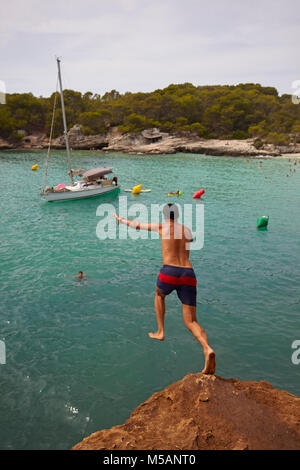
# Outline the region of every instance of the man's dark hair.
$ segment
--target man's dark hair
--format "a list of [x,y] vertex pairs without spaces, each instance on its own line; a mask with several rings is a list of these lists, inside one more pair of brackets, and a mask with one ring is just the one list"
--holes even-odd
[[166,219],[173,220],[174,220],[178,219],[179,215],[179,211],[177,206],[178,205],[169,203],[170,204],[166,204],[163,209],[163,213]]

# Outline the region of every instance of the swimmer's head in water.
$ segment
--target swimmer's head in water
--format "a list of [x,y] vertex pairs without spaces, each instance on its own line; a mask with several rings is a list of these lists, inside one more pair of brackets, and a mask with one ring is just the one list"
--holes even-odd
[[83,277],[83,273],[84,272],[80,271],[78,273],[78,278],[82,278]]
[[163,213],[166,220],[174,220],[178,219],[179,215],[179,211],[177,206],[178,205],[169,203],[170,204],[166,204],[163,209]]

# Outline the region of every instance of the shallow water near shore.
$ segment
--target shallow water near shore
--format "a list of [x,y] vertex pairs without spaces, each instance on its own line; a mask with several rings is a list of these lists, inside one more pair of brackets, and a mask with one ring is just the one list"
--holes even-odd
[[[169,202],[203,204],[205,216],[204,249],[191,252],[191,258],[198,280],[197,316],[217,354],[217,375],[248,380],[268,380],[275,386],[300,396],[300,366],[292,363],[292,342],[300,337],[299,317],[300,309],[300,217],[300,165],[293,166],[287,159],[249,159],[186,154],[149,156],[145,155],[107,154],[85,151],[72,153],[72,167],[89,169],[98,166],[113,166],[121,184],[120,195],[59,203],[45,203],[40,196],[46,152],[0,152],[1,204],[1,285],[0,340],[6,341],[6,365],[0,365],[1,384],[0,411],[1,420],[0,449],[68,449],[94,431],[123,423],[137,406],[155,392],[180,379],[188,373],[201,371],[203,364],[202,348],[184,327],[180,305],[174,292],[167,300],[166,341],[151,341],[146,334],[156,328],[153,300],[156,278],[161,265],[160,240],[143,239],[137,240],[98,240],[95,230],[100,219],[95,212],[102,201],[118,207],[119,196],[128,196],[128,203],[141,202],[147,206]],[[48,181],[52,184],[67,182],[65,153],[57,151],[51,156]],[[139,183],[153,191],[136,197],[122,190]],[[268,231],[257,231],[255,222],[260,215],[270,215]],[[79,283],[71,277],[81,270],[88,275],[87,283]],[[201,202],[192,201],[193,192],[203,187],[206,192]],[[166,192],[183,190],[181,198],[167,198]],[[40,164],[38,171],[31,171],[31,165]],[[264,169],[258,169],[260,160]]]

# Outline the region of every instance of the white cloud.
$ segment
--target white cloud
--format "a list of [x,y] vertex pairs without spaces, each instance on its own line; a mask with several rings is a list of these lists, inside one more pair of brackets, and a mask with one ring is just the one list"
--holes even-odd
[[6,80],[8,91],[31,91],[37,94],[49,95],[53,90],[56,78],[54,55],[61,55],[65,85],[70,88],[101,93],[113,88],[123,91],[151,90],[164,87],[170,83],[191,81],[196,84],[236,83],[253,81],[278,87],[281,92],[289,92],[291,82],[299,77],[297,60],[298,53],[300,6],[296,0],[253,0],[249,3],[237,1],[205,0],[134,0],[54,0],[50,1],[30,0],[10,0],[0,15],[0,61],[1,79]]

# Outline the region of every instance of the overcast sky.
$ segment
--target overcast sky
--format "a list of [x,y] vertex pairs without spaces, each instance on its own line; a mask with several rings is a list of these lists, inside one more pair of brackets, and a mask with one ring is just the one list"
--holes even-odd
[[7,93],[32,91],[35,95],[49,96],[56,88],[56,70],[55,55],[62,56],[63,88],[71,88],[83,92],[90,91],[101,94],[112,89],[121,91],[150,91],[175,83],[191,82],[195,85],[220,84],[232,84],[251,82],[274,86],[282,93],[292,93],[291,83],[300,78],[300,0],[89,0],[11,0],[2,2],[0,16],[0,80],[5,80]]

